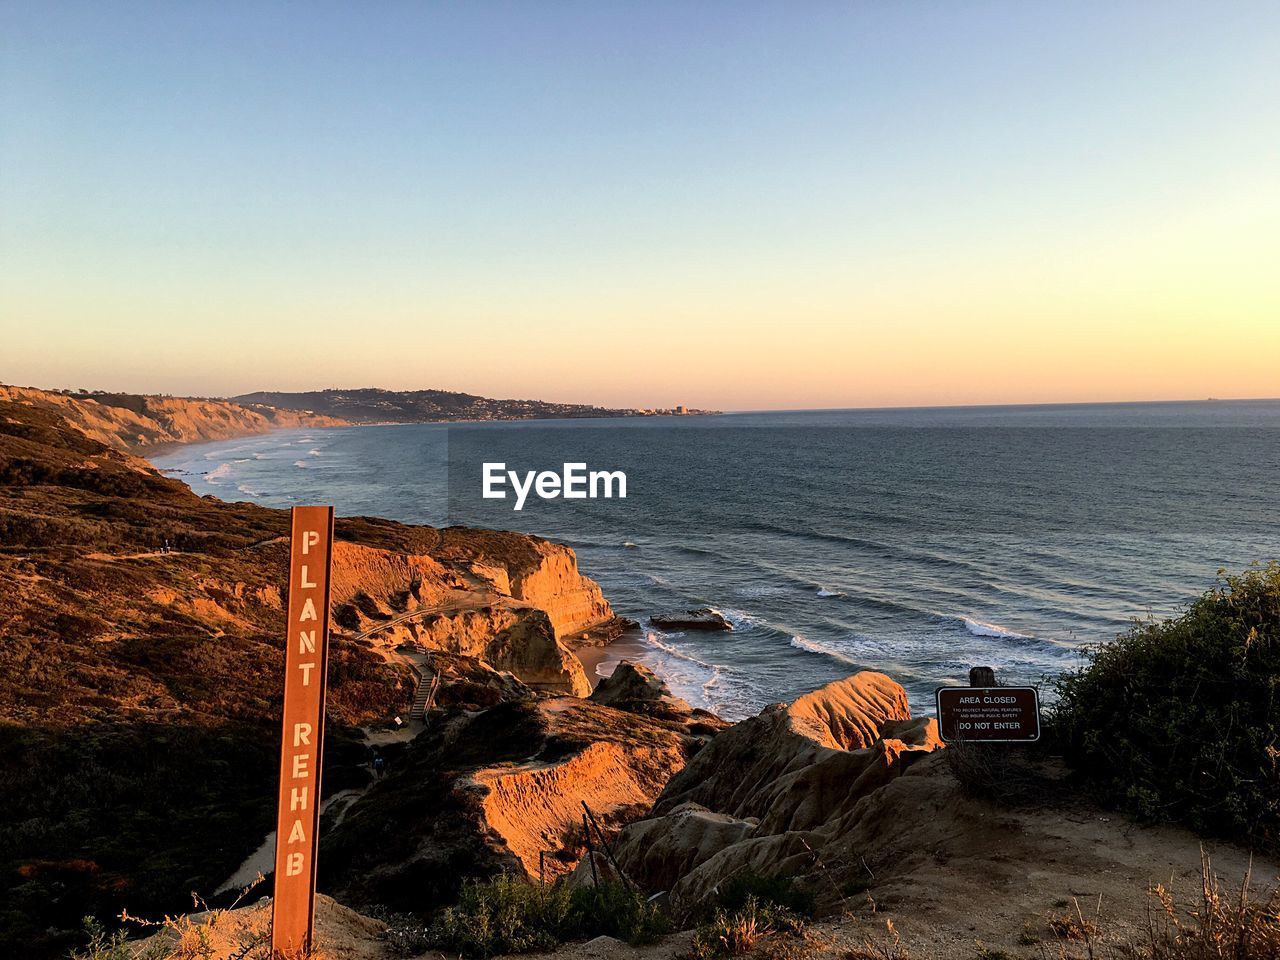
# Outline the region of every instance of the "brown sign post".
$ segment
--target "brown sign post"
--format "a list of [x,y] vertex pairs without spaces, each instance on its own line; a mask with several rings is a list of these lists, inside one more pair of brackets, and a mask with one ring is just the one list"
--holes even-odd
[[1038,691],[1030,687],[971,687],[941,687],[936,690],[937,713],[940,735],[943,741],[1032,742],[1040,738]]
[[319,821],[320,782],[329,636],[329,588],[333,527],[333,507],[322,506],[293,507],[288,602],[287,645],[272,925],[272,956],[292,959],[306,956],[312,948]]

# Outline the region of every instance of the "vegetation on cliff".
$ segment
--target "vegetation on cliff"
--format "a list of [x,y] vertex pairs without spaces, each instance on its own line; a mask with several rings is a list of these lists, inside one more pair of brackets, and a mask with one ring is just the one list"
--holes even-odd
[[1106,801],[1148,821],[1184,823],[1203,835],[1231,837],[1273,851],[1280,848],[1280,565],[1274,564],[1226,577],[1175,619],[1137,624],[1126,634],[1093,650],[1088,665],[1058,679],[1054,726],[1067,759],[1100,790]]

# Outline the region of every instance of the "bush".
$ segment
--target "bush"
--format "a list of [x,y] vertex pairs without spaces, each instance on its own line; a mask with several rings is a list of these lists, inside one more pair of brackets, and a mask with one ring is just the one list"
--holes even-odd
[[539,886],[505,874],[485,881],[474,881],[464,886],[458,904],[443,911],[427,933],[427,941],[436,948],[470,957],[487,957],[502,954],[549,950],[564,942],[607,935],[635,944],[654,942],[669,929],[664,917],[639,894],[616,882],[601,883],[598,887],[571,888],[565,884]]
[[1127,633],[1091,652],[1089,665],[1056,680],[1057,701],[1050,725],[1068,761],[1099,788],[1105,800],[1145,820],[1182,822],[1199,832],[1234,837],[1273,850],[1280,848],[1280,565],[1275,564],[1227,577],[1176,618],[1137,624]]
[[734,876],[723,885],[717,904],[721,910],[732,913],[745,908],[749,900],[753,898],[760,904],[780,908],[799,917],[812,917],[815,907],[815,897],[811,892],[801,889],[796,885],[793,877],[780,875],[767,876],[754,873],[742,873]]
[[571,900],[571,916],[575,925],[569,939],[587,939],[606,934],[634,945],[641,945],[655,942],[671,930],[671,925],[667,917],[638,893],[618,882],[602,881],[599,886],[573,888]]

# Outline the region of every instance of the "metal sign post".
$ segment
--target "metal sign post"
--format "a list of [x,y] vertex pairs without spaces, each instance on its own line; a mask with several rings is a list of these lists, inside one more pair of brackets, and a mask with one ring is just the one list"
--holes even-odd
[[319,822],[320,781],[327,672],[329,629],[329,590],[333,529],[333,508],[325,506],[293,507],[288,598],[287,644],[272,923],[272,956],[292,959],[306,956],[312,949]]

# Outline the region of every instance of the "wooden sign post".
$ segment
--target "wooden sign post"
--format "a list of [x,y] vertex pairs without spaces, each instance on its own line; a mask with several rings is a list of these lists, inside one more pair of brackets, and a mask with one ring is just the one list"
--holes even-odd
[[333,508],[325,506],[293,507],[288,598],[287,644],[272,924],[272,957],[293,959],[307,956],[312,949],[319,820],[320,783],[329,637],[329,584],[332,548]]

